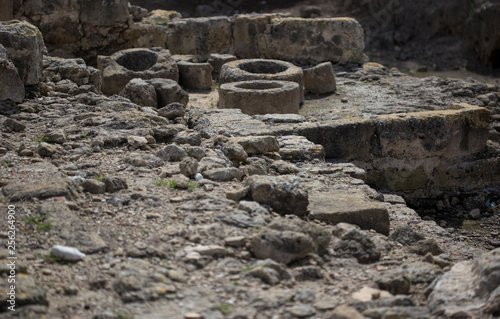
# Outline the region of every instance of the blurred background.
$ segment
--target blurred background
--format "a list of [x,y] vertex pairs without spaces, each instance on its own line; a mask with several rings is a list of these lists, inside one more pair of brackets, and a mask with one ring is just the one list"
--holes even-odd
[[371,61],[379,62],[389,67],[397,67],[402,71],[418,76],[438,75],[444,77],[464,77],[471,76],[483,81],[500,84],[500,0],[418,0],[261,0],[135,0],[130,0],[131,4],[140,6],[149,10],[159,9],[180,11],[184,18],[224,15],[231,15],[241,13],[257,13],[278,12],[306,18],[354,17],[361,23],[365,31],[365,50]]

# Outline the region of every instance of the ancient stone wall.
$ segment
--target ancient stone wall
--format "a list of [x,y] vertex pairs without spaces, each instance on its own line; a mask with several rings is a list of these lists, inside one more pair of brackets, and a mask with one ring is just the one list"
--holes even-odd
[[14,18],[21,20],[26,20],[38,27],[42,33],[50,55],[65,57],[82,57],[88,60],[93,59],[99,54],[111,54],[122,49],[134,47],[145,47],[160,46],[165,43],[166,37],[162,29],[156,25],[135,23],[129,9],[129,0],[80,0],[58,1],[27,0],[22,2],[11,0],[1,0],[2,11],[0,15],[0,20],[8,20]]
[[294,18],[273,14],[239,15],[231,18],[223,17],[185,19],[172,21],[167,24],[167,47],[175,54],[188,54],[233,53],[242,58],[267,58],[308,63],[315,63],[329,61],[336,63],[362,63],[364,58],[363,52],[364,48],[363,30],[357,20],[346,18],[318,19],[310,19]]
[[[20,20],[26,19],[41,30],[50,55],[64,57],[81,57],[91,61],[98,55],[110,55],[119,50],[136,47],[159,47],[168,48],[173,54],[193,54],[207,56],[212,53],[230,53],[242,58],[272,58],[307,63],[315,63],[329,61],[336,63],[362,63],[364,59],[364,49],[363,30],[357,21],[349,18],[319,19],[292,18],[276,14],[241,15],[230,17],[222,17],[179,19],[179,14],[161,22],[149,17],[145,23],[138,22],[142,11],[129,7],[128,0],[105,1],[91,0],[52,1],[28,0],[16,7],[11,0],[1,0],[7,3],[0,19],[9,19],[13,16]],[[16,11],[12,16],[7,13]]]

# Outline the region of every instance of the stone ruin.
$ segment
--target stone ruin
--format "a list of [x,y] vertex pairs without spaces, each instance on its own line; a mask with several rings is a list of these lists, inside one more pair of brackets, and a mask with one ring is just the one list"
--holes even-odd
[[[181,204],[183,198],[171,197],[168,204],[187,212],[213,211],[217,223],[257,231],[250,239],[225,239],[230,248],[248,250],[245,258],[263,259],[249,274],[271,286],[290,280],[326,278],[317,261],[333,251],[336,258],[355,258],[360,265],[376,262],[382,257],[375,243],[362,230],[386,237],[395,236],[391,221],[400,209],[406,211],[409,224],[417,219],[404,203],[429,198],[448,198],[452,194],[469,194],[487,189],[498,193],[500,165],[498,154],[498,115],[493,120],[489,108],[499,108],[498,87],[477,83],[414,79],[365,59],[362,28],[355,20],[347,18],[321,19],[300,19],[277,14],[257,14],[183,20],[176,12],[157,12],[148,16],[139,7],[130,7],[127,1],[73,1],[59,2],[25,1],[17,8],[11,3],[13,17],[31,21],[12,20],[0,23],[0,100],[3,116],[22,114],[3,123],[6,134],[23,132],[29,119],[64,117],[70,125],[62,130],[50,130],[36,147],[0,145],[2,152],[57,160],[69,153],[71,161],[105,149],[125,148],[124,165],[134,167],[123,174],[146,174],[163,165],[177,173],[161,172],[175,182],[174,188],[189,189],[197,179],[207,192],[226,182],[243,187],[226,192],[224,200],[200,197]],[[156,206],[160,200],[137,192],[121,197],[129,188],[123,177],[78,176],[78,172],[101,163],[80,163],[63,167],[78,185],[56,175],[26,188],[20,183],[6,184],[2,191],[10,202],[63,198],[76,201],[81,193],[104,196],[121,209],[135,199]],[[66,208],[55,202],[44,202],[40,211],[58,211],[55,222],[68,226],[67,220],[79,226],[78,236],[65,232],[66,240],[87,254],[107,253],[109,248],[97,234],[80,234],[86,226]],[[122,303],[157,299],[165,294],[174,299],[176,288],[141,277],[146,286],[130,289],[129,276],[121,274],[112,287]],[[193,269],[203,269],[212,259],[235,255],[225,247],[193,245],[175,254]],[[211,94],[217,86],[218,108],[188,107],[194,94]],[[129,258],[166,258],[164,252],[142,244],[126,251]],[[421,86],[429,90],[425,106],[418,99],[407,101],[400,89],[411,91]],[[427,317],[431,311],[443,311],[438,288],[431,296],[432,309],[421,309]],[[473,296],[483,305],[494,305],[492,288],[484,295]],[[315,100],[329,99],[317,113],[307,111]],[[322,177],[305,179],[309,175],[335,177],[336,185],[322,184]],[[379,288],[408,295],[409,289],[385,287],[382,279]],[[281,267],[296,263],[303,267],[292,275]],[[169,271],[168,281],[185,282],[181,275]],[[279,215],[295,215],[282,223],[270,220]],[[431,97],[448,92],[446,104]],[[302,221],[295,216],[310,218],[318,224]],[[431,262],[449,263],[431,255]],[[353,104],[358,97],[363,102],[375,106]],[[387,193],[376,192],[367,185],[372,185]],[[311,317],[296,310],[296,317]],[[135,184],[140,192],[148,188]],[[326,225],[339,225],[326,231]]]
[[[40,85],[43,90],[69,93],[89,92],[121,95],[142,106],[150,106],[161,109],[172,103],[188,104],[188,93],[183,89],[206,90],[212,87],[214,78],[220,83],[218,106],[222,109],[238,108],[246,115],[285,114],[299,114],[305,93],[324,94],[335,92],[336,84],[332,63],[348,64],[363,63],[363,32],[357,21],[346,18],[320,19],[299,19],[278,14],[242,15],[223,17],[182,19],[178,13],[158,10],[148,17],[137,7],[129,7],[128,1],[116,1],[94,6],[84,2],[39,4],[26,0],[11,16],[26,18],[39,26],[44,35],[30,23],[17,21],[2,22],[0,26],[0,51],[2,59],[1,100],[23,101],[25,87]],[[293,125],[282,124],[272,128],[238,131],[240,135],[272,135],[279,136],[298,134],[324,147],[326,158],[353,162],[367,171],[369,182],[389,190],[416,197],[434,196],[459,188],[466,190],[488,187],[498,182],[497,176],[486,173],[498,168],[498,162],[476,157],[486,148],[490,119],[487,110],[464,104],[453,104],[450,109],[397,115],[388,114],[364,119],[355,118],[338,121],[301,122]],[[66,60],[41,54],[46,44],[49,53],[67,55],[87,53],[94,55],[130,46],[140,47],[118,51],[109,56],[97,55],[97,69],[86,65],[81,59]],[[453,172],[466,168],[478,179],[466,183]],[[107,40],[95,34],[108,32]],[[72,30],[79,25],[78,37]],[[26,56],[25,47],[31,48]]]

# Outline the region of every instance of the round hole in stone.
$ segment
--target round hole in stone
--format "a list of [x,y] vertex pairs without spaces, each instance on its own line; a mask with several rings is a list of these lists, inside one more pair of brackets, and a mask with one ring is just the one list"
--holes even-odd
[[239,68],[245,71],[250,73],[265,74],[275,74],[283,72],[287,70],[288,68],[286,65],[279,63],[271,61],[253,61],[240,64]]
[[127,69],[134,71],[142,71],[146,70],[150,68],[156,64],[158,58],[157,54],[151,51],[147,50],[135,50],[137,51],[126,52],[116,60],[116,62]]
[[260,90],[282,88],[283,86],[282,84],[274,82],[246,82],[248,83],[244,83],[236,84],[235,87],[243,89]]

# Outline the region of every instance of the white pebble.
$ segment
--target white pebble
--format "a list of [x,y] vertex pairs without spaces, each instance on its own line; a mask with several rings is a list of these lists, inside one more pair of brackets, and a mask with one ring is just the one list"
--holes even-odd
[[51,249],[51,254],[55,257],[59,258],[65,261],[78,261],[84,258],[85,254],[81,252],[77,249],[76,248],[59,245],[54,245]]

